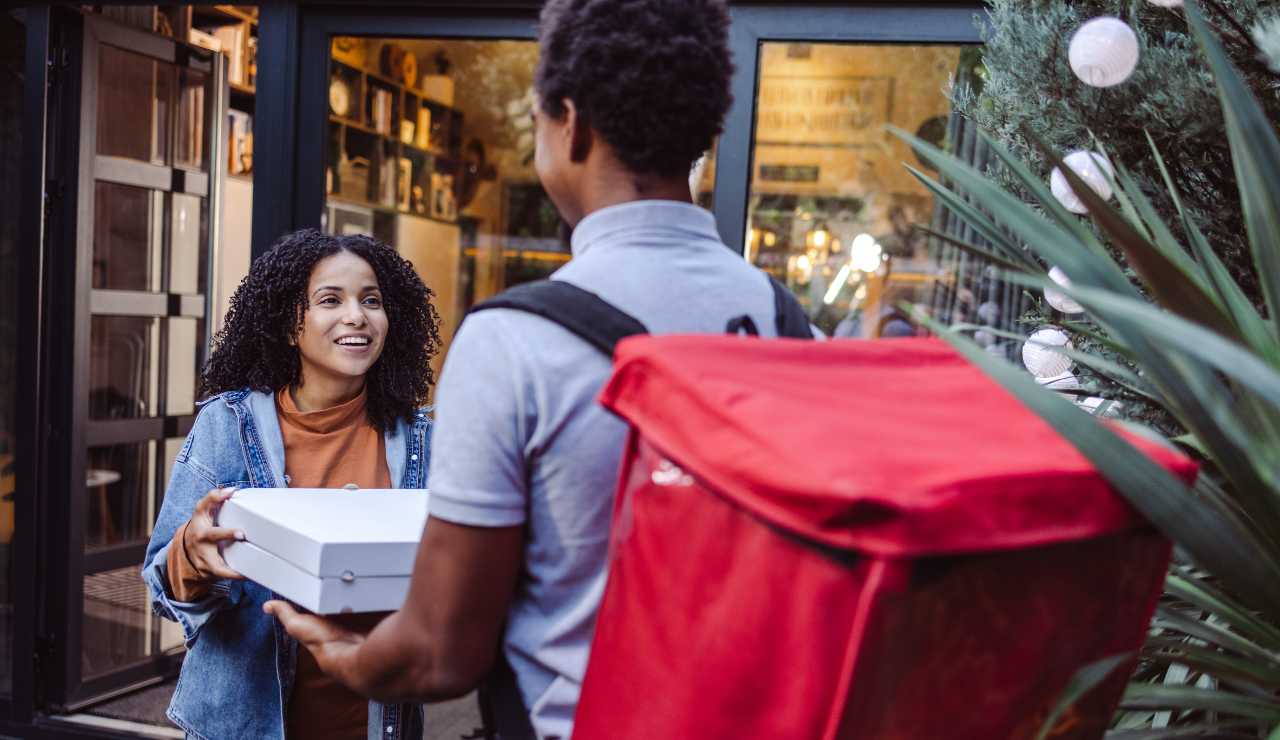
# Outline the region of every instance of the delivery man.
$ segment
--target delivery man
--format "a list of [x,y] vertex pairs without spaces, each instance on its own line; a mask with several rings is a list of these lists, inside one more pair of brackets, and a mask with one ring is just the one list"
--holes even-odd
[[[433,701],[459,696],[477,688],[503,656],[515,678],[497,701],[500,713],[517,715],[540,738],[569,738],[605,577],[611,505],[627,427],[594,402],[612,367],[604,355],[560,326],[528,313],[499,308],[471,314],[454,341],[439,385],[429,484],[430,511],[406,604],[366,636],[276,602],[266,606],[312,652],[324,670],[361,694],[382,699]],[[765,335],[773,335],[775,310],[769,280],[720,241],[712,215],[691,203],[689,169],[714,143],[731,103],[728,13],[724,0],[548,0],[540,16],[535,168],[548,194],[572,229],[572,260],[552,276],[589,291],[641,321],[651,333],[723,332],[732,317],[749,316]]]

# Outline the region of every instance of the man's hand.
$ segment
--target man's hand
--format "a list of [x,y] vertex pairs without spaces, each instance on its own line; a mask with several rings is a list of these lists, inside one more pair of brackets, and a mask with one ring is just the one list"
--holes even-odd
[[354,690],[359,691],[360,687],[352,683],[355,673],[353,669],[359,647],[366,640],[364,635],[347,629],[334,621],[310,614],[299,613],[292,605],[280,600],[272,600],[264,604],[263,611],[277,618],[288,633],[296,639],[313,654],[322,670],[327,674],[334,677]]
[[287,631],[313,653],[323,670],[359,694],[383,701],[423,702],[455,698],[475,689],[492,666],[499,649],[523,556],[523,527],[490,528],[471,527],[429,517],[417,554],[408,595],[401,610],[386,617],[366,636],[347,630],[339,621],[300,614],[288,604],[273,600],[263,608],[278,618]]

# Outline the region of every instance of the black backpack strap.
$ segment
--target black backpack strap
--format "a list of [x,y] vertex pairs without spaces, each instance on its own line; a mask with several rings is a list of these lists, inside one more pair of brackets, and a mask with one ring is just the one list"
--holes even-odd
[[627,337],[649,332],[638,320],[613,306],[595,294],[564,281],[548,279],[517,285],[471,308],[469,313],[490,309],[505,308],[532,313],[559,325],[582,339],[612,359],[616,343]]
[[744,333],[750,336],[759,336],[759,330],[753,319],[748,315],[744,315],[733,318],[727,323],[725,333],[730,334],[739,334]]
[[809,317],[795,296],[784,286],[771,276],[767,276],[769,280],[774,296],[777,335],[780,337],[806,339],[813,339]]

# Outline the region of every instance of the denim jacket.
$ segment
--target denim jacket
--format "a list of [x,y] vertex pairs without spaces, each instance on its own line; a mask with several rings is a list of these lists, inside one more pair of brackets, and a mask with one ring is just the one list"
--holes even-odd
[[[284,448],[273,394],[243,390],[221,394],[205,402],[175,461],[163,503],[146,552],[142,574],[148,588],[154,612],[181,625],[188,651],[166,716],[190,736],[204,740],[251,738],[285,738],[285,710],[292,690],[298,645],[275,620],[262,612],[263,602],[279,596],[250,581],[225,580],[215,583],[207,597],[193,604],[174,600],[167,586],[167,555],[177,529],[188,520],[197,502],[213,487],[286,487]],[[400,421],[384,435],[387,460],[392,484],[402,488],[426,488],[430,440],[430,419],[426,410],[420,410],[411,424]],[[399,740],[421,732],[421,706],[370,702],[369,709],[369,740]]]

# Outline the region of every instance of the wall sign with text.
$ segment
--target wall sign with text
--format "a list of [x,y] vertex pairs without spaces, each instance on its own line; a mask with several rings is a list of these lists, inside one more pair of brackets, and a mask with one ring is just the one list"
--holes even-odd
[[861,147],[880,146],[886,141],[884,127],[892,118],[894,79],[890,77],[851,76],[844,77],[765,76],[761,80],[758,102],[756,140],[758,145],[834,147]]

